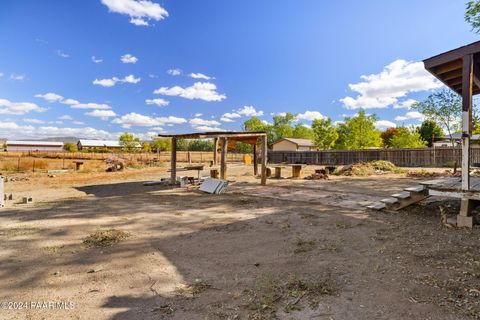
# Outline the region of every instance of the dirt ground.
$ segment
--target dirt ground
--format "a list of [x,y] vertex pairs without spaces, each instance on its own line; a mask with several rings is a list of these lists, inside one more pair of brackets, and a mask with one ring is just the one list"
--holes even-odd
[[[415,185],[417,181],[404,175],[379,175],[368,177],[333,177],[329,180],[268,180],[268,187],[261,187],[248,166],[230,165],[229,172],[232,182],[224,195],[210,195],[191,190],[142,185],[142,181],[167,177],[166,167],[111,173],[67,173],[49,177],[45,174],[11,175],[14,179],[5,184],[7,193],[15,196],[0,213],[0,319],[480,319],[480,279],[479,228],[471,230],[446,228],[440,223],[439,206],[451,213],[458,209],[458,202],[434,197],[396,213],[366,211],[361,202],[378,200],[407,186]],[[101,248],[83,243],[89,235],[109,229],[129,233],[122,241]],[[53,302],[67,302],[68,308],[32,309],[32,303]],[[16,204],[22,196],[33,196],[33,204]],[[25,302],[30,308],[19,309],[20,305],[7,302]]]

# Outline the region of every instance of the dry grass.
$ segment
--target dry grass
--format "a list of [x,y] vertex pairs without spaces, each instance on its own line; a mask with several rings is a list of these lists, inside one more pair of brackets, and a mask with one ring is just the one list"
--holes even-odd
[[275,319],[277,310],[282,309],[287,313],[296,310],[301,310],[303,305],[307,303],[308,307],[312,309],[318,307],[320,301],[323,296],[329,295],[333,295],[337,292],[331,285],[329,280],[323,279],[316,276],[300,276],[296,274],[292,274],[285,276],[286,280],[275,277],[269,274],[259,276],[253,288],[244,291],[245,306],[254,312],[250,315],[250,319]]
[[[52,170],[66,169],[73,170],[75,169],[75,165],[71,159],[42,158],[30,157],[15,158],[9,157],[0,158],[0,170],[8,172],[33,172],[34,170],[37,172]],[[84,160],[84,170],[87,172],[93,172],[104,171],[106,167],[105,162],[101,160]]]
[[192,283],[185,286],[186,287],[181,287],[176,290],[179,295],[186,296],[196,296],[213,286],[204,280],[200,279],[195,279]]
[[21,236],[26,236],[34,234],[38,232],[38,229],[33,227],[22,225],[11,228],[0,230],[0,235],[10,238]]
[[314,249],[316,245],[316,244],[314,240],[305,240],[300,237],[298,237],[295,242],[295,247],[293,251],[296,255],[297,254],[308,252]]
[[83,243],[89,247],[108,247],[118,243],[125,240],[130,237],[130,233],[115,229],[107,229],[105,230],[99,230],[91,234],[86,238],[84,239]]

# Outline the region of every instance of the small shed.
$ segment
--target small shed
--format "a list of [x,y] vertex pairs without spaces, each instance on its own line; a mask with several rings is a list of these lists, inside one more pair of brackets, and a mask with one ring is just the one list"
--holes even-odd
[[307,139],[284,138],[280,140],[279,140],[273,144],[272,150],[275,151],[306,151],[317,150],[317,148],[311,140]]
[[158,137],[172,138],[171,159],[171,180],[170,178],[171,184],[176,184],[177,160],[176,154],[177,152],[177,143],[178,139],[213,139],[214,143],[213,159],[213,164],[216,165],[218,161],[218,153],[220,150],[220,178],[227,180],[227,154],[230,145],[233,147],[236,142],[241,142],[249,144],[253,146],[254,166],[254,174],[257,174],[257,163],[256,154],[257,144],[260,144],[261,151],[260,155],[261,159],[261,184],[266,186],[267,174],[267,134],[264,132],[223,132],[208,132],[198,133],[176,134],[159,134]]
[[29,141],[11,140],[7,140],[6,144],[7,148],[7,151],[12,152],[32,152],[36,151],[51,152],[63,152],[63,142],[39,141]]
[[123,147],[120,143],[119,141],[113,140],[92,140],[80,139],[77,143],[78,150],[91,150],[95,149],[112,150],[118,150],[122,148]]

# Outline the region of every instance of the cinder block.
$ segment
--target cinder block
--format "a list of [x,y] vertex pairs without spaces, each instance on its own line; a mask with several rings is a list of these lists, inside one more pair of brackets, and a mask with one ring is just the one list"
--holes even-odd
[[459,215],[457,215],[457,227],[464,227],[473,228],[473,217],[469,216]]

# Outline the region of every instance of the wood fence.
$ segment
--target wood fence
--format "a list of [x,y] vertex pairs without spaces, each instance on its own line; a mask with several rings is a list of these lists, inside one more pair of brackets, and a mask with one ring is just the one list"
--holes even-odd
[[[166,162],[170,161],[171,153],[168,151],[157,153],[97,153],[75,152],[52,152],[33,151],[29,152],[0,152],[0,157],[12,157],[17,158],[28,157],[56,159],[94,160],[105,160],[114,157],[143,162],[155,161]],[[180,162],[204,163],[213,160],[213,152],[187,151],[177,151],[177,161]],[[240,153],[227,153],[227,161],[234,162],[242,161],[244,154]]]
[[[377,160],[385,160],[390,161],[397,166],[408,167],[433,167],[452,166],[455,159],[460,167],[461,164],[461,148],[454,149],[450,147],[443,147],[441,148],[396,149],[376,149],[354,150],[338,150],[304,151],[291,152],[281,151],[270,151],[268,154],[268,159],[270,163],[290,163],[326,165],[346,165],[361,162],[367,162]],[[480,148],[472,148],[470,158],[471,164],[480,163]]]

